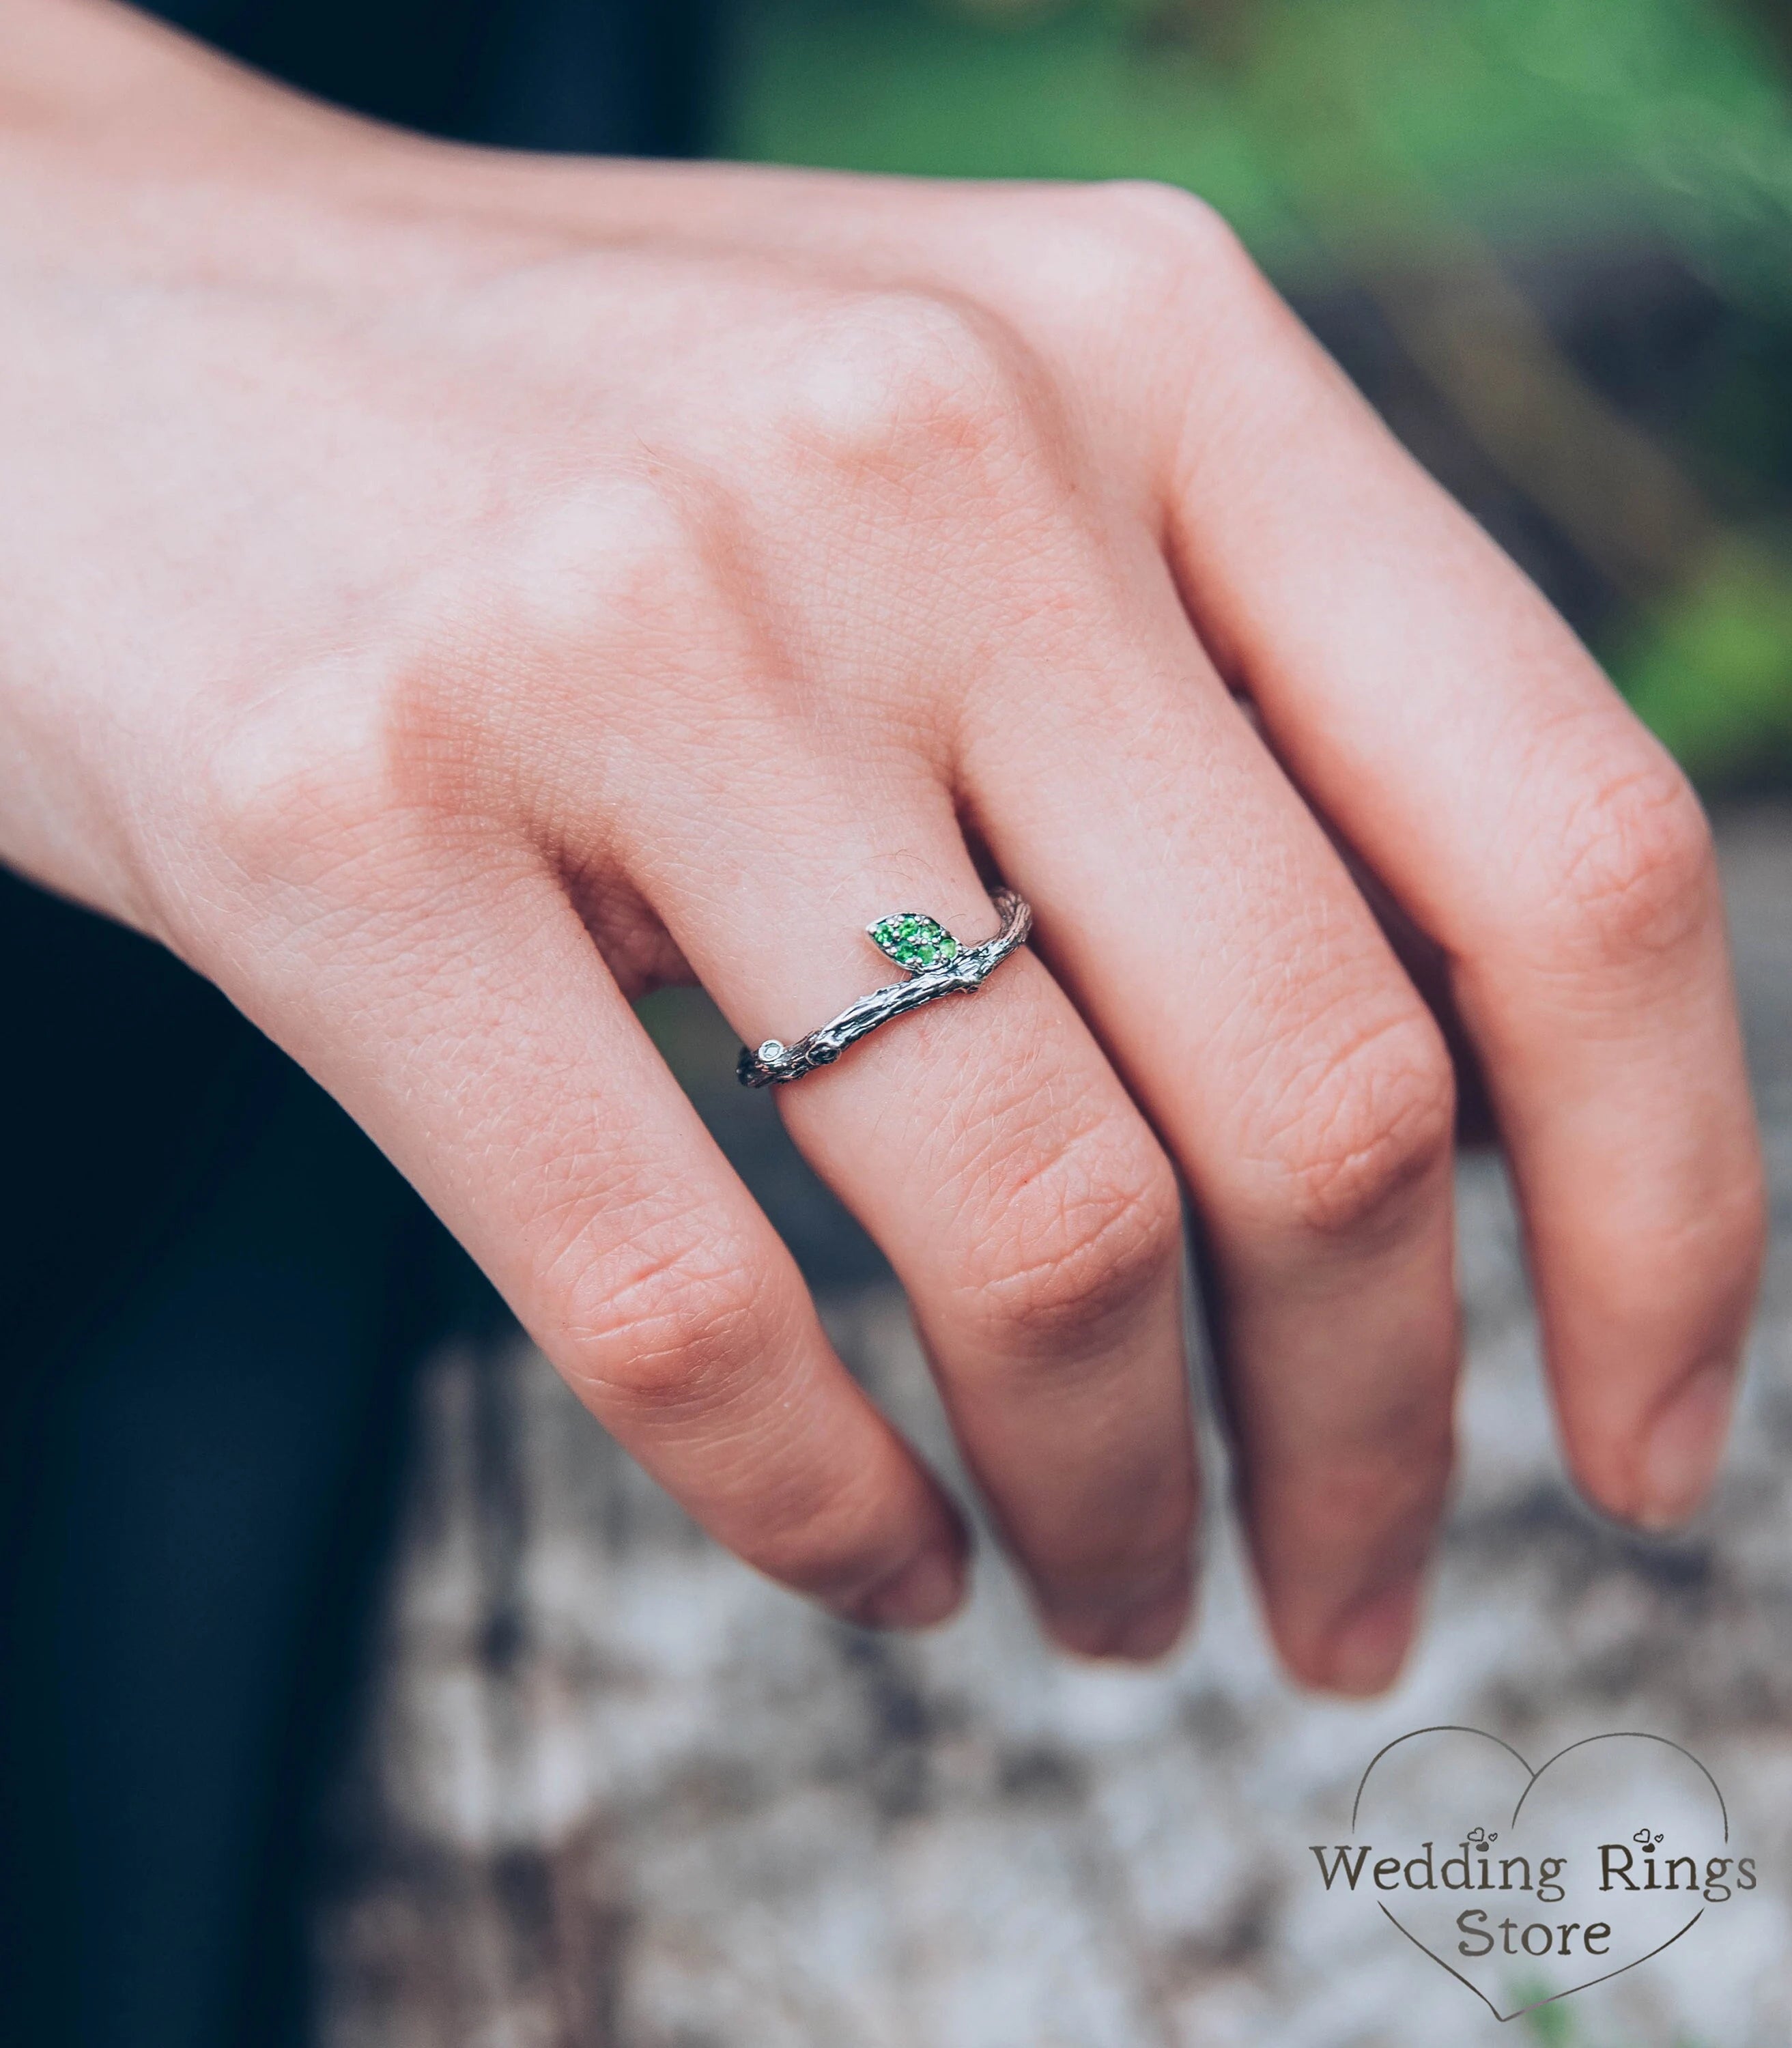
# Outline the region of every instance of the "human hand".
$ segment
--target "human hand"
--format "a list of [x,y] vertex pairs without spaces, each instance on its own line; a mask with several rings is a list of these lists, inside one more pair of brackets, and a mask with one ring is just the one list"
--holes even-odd
[[1449,1472],[1457,1333],[1451,1255],[1452,1063],[1444,1032],[1367,906],[1340,846],[1437,951],[1445,1010],[1476,1056],[1518,1185],[1567,1457],[1592,1501],[1649,1526],[1689,1514],[1714,1469],[1760,1254],[1762,1191],[1708,832],[1683,780],[1534,592],[1399,450],[1198,203],[1159,189],[968,186],[509,157],[397,137],[304,103],[124,14],[69,0],[12,0],[6,10],[0,408],[10,458],[0,639],[0,854],[29,875],[157,937],[218,984],[348,1107],[471,1249],[590,1408],[722,1542],[768,1573],[864,1622],[920,1625],[952,1609],[964,1570],[957,1514],[832,1354],[793,1266],[651,1049],[629,999],[694,974],[751,1044],[797,1037],[882,978],[863,927],[912,906],[973,942],[992,931],[991,871],[1034,903],[1036,939],[972,1001],[933,1004],[778,1095],[796,1141],[880,1242],[906,1285],[965,1456],[1057,1640],[1091,1654],[1156,1654],[1185,1618],[1197,1488],[1181,1336],[1180,1171],[1200,1223],[1243,1515],[1279,1651],[1307,1682],[1373,1690],[1398,1668]]

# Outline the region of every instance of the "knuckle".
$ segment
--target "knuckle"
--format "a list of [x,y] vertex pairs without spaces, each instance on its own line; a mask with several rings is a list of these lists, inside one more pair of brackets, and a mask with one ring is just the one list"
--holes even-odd
[[1356,1039],[1328,1057],[1317,1078],[1302,1080],[1297,1110],[1271,1132],[1269,1153],[1278,1185],[1276,1204],[1305,1238],[1357,1239],[1378,1236],[1405,1220],[1412,1197],[1449,1165],[1453,1142],[1455,1092],[1453,1070],[1440,1035],[1428,1016],[1408,1013]]
[[972,200],[988,242],[1022,254],[1031,285],[1049,293],[1049,332],[1088,338],[1115,328],[1117,309],[1129,351],[1150,343],[1150,333],[1138,332],[1139,322],[1171,324],[1180,336],[1204,332],[1216,312],[1229,312],[1270,289],[1258,266],[1232,227],[1211,204],[1181,188],[1149,180],[1125,179],[1080,184],[1041,184],[995,189]]
[[523,699],[538,712],[545,700],[589,702],[594,650],[632,675],[650,661],[665,669],[667,654],[688,639],[693,619],[710,621],[721,608],[711,531],[698,501],[669,473],[619,464],[564,479],[481,531],[476,549],[457,551],[428,594],[435,625],[404,668],[398,707],[425,735],[444,724],[480,736],[510,700]]
[[1061,235],[1072,239],[1063,267],[1077,276],[1080,297],[1086,302],[1128,303],[1140,316],[1159,317],[1169,309],[1179,317],[1215,303],[1229,304],[1265,286],[1259,268],[1231,226],[1211,204],[1182,188],[1150,180],[1122,180],[1082,186],[1059,204],[1057,220]]
[[706,1220],[674,1213],[640,1228],[624,1243],[594,1254],[583,1231],[556,1255],[541,1277],[543,1293],[557,1304],[547,1347],[565,1360],[568,1378],[596,1410],[607,1418],[645,1422],[726,1409],[744,1388],[754,1369],[782,1348],[787,1319],[773,1296],[770,1277],[757,1268],[747,1250]]
[[1672,952],[1697,931],[1714,910],[1716,894],[1716,858],[1710,828],[1691,787],[1664,753],[1601,783],[1568,813],[1553,853],[1549,925],[1555,948],[1573,964],[1602,968],[1637,964]]
[[252,707],[237,706],[209,740],[192,750],[189,800],[198,809],[204,843],[231,871],[253,884],[281,883],[304,888],[377,836],[394,798],[390,758],[378,692],[367,677],[301,676],[289,677]]
[[959,298],[915,289],[861,292],[844,296],[809,332],[793,364],[786,429],[792,439],[849,467],[906,466],[946,459],[986,460],[1010,441],[1030,406],[1025,356],[1017,338],[994,316]]
[[1136,239],[1142,250],[1154,257],[1193,265],[1205,272],[1235,268],[1255,273],[1255,266],[1230,223],[1211,204],[1185,188],[1158,180],[1120,178],[1084,188],[1109,228]]
[[1181,1250],[1181,1205],[1169,1162],[1142,1127],[1133,1135],[1109,1122],[1057,1144],[1033,1141],[1007,1154],[987,1181],[988,1227],[965,1232],[976,1251],[962,1284],[975,1315],[1004,1349],[1032,1359],[1098,1345],[1137,1310],[1141,1301],[1176,1273]]
[[350,661],[324,659],[239,693],[200,749],[194,782],[207,841],[228,862],[256,875],[304,880],[316,865],[414,821],[464,826],[469,818],[513,815],[523,805],[544,752],[540,742],[557,711],[589,717],[594,650],[605,673],[623,680],[650,673],[672,688],[681,670],[668,652],[689,645],[695,619],[712,634],[726,615],[700,518],[670,484],[650,475],[617,471],[571,479],[418,567],[421,598]]
[[611,639],[644,628],[660,637],[687,632],[692,610],[709,598],[711,537],[695,506],[665,474],[621,469],[580,479],[541,505],[517,529],[517,542],[501,567],[507,588],[519,594],[531,640],[545,647],[577,646],[595,634]]

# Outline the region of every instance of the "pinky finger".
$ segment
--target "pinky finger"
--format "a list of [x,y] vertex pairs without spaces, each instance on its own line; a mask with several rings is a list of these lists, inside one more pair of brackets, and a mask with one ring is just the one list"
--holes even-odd
[[640,1026],[558,882],[519,848],[512,875],[495,880],[489,846],[475,869],[443,886],[444,851],[380,863],[393,882],[369,894],[363,867],[352,904],[308,905],[301,933],[353,931],[348,945],[273,934],[239,1000],[357,1116],[479,1262],[584,1404],[713,1537],[768,1576],[868,1625],[921,1626],[944,1618],[963,1596],[965,1540],[952,1506],[832,1352],[791,1256],[714,1143]]

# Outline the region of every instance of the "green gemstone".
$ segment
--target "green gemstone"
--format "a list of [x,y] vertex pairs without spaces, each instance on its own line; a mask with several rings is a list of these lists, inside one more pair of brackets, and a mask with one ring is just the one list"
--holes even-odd
[[957,940],[936,920],[923,913],[908,912],[888,915],[867,929],[873,941],[889,958],[912,972],[919,972],[949,963],[960,950]]

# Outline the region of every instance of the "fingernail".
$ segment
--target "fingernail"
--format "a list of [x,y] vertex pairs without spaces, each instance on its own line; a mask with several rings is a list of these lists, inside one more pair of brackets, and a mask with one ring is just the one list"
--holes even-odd
[[1391,1686],[1401,1669],[1413,1636],[1420,1584],[1417,1574],[1406,1577],[1372,1595],[1349,1611],[1332,1635],[1325,1662],[1326,1683],[1336,1692],[1360,1697],[1378,1694]]
[[1166,1654],[1184,1635],[1189,1618],[1190,1597],[1185,1589],[1169,1600],[1125,1616],[1118,1631],[1110,1654],[1122,1659],[1140,1662],[1153,1661]]
[[1643,1449],[1641,1499],[1638,1519],[1647,1529],[1663,1533],[1682,1525],[1696,1512],[1709,1491],[1722,1456],[1732,1406],[1736,1369],[1732,1363],[1720,1362],[1699,1369],[1670,1396],[1651,1425]]
[[945,1620],[960,1604],[964,1590],[964,1564],[959,1554],[939,1549],[929,1549],[867,1597],[851,1618],[867,1627],[902,1629],[925,1628]]
[[1192,1588],[1187,1577],[1181,1577],[1167,1594],[1161,1588],[1136,1606],[1101,1613],[1049,1614],[1046,1623],[1056,1641],[1074,1654],[1085,1658],[1143,1662],[1155,1660],[1171,1650],[1183,1634],[1189,1620]]

